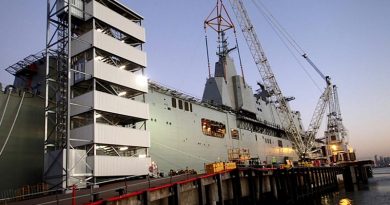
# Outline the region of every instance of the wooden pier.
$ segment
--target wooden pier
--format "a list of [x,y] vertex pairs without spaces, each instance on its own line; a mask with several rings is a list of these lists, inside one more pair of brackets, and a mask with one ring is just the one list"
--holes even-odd
[[43,197],[20,201],[3,201],[7,204],[25,205],[23,204],[75,204],[98,205],[120,205],[124,204],[129,205],[203,205],[274,204],[305,204],[304,201],[310,201],[318,196],[332,192],[345,187],[346,191],[354,191],[360,186],[368,183],[368,179],[372,174],[370,161],[355,162],[332,167],[317,167],[282,169],[268,168],[239,168],[227,171],[212,174],[196,175],[183,175],[163,178],[151,179],[124,180],[111,184],[104,185],[98,188],[84,189],[76,190],[72,193],[57,195],[47,195]]
[[252,204],[269,204],[267,203],[293,204],[299,201],[337,189],[338,185],[337,175],[343,174],[343,167],[319,167],[317,168],[268,169],[248,168],[241,168],[226,172],[218,173],[209,175],[205,175],[174,183],[130,193],[94,202],[89,203],[90,205],[107,204],[132,204],[155,205],[225,205]]

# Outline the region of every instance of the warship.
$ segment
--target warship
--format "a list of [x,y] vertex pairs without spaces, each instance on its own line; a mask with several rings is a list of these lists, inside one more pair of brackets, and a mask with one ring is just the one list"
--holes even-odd
[[[214,74],[210,73],[205,83],[202,100],[193,96],[145,78],[146,56],[142,46],[145,42],[145,30],[141,24],[143,17],[115,0],[77,0],[69,4],[65,1],[57,1],[48,7],[57,9],[49,10],[48,21],[57,26],[54,35],[48,27],[46,50],[27,57],[6,69],[11,74],[15,76],[14,85],[6,87],[0,95],[0,105],[2,116],[0,124],[2,149],[1,167],[13,164],[20,173],[14,176],[12,169],[1,169],[1,176],[9,179],[0,189],[13,188],[44,181],[53,187],[57,186],[67,188],[75,184],[80,187],[99,184],[105,180],[128,176],[148,175],[151,169],[158,167],[158,173],[167,174],[173,170],[191,169],[203,173],[205,164],[220,161],[232,161],[259,165],[284,163],[299,160],[295,145],[288,136],[282,112],[270,98],[270,94],[262,83],[258,83],[259,89],[254,90],[245,80],[243,70],[240,75],[230,53],[238,51],[238,45],[230,49],[225,30],[218,32],[217,62],[214,67]],[[299,133],[304,134],[299,111],[290,111],[291,121]],[[292,99],[282,98],[287,102]]]

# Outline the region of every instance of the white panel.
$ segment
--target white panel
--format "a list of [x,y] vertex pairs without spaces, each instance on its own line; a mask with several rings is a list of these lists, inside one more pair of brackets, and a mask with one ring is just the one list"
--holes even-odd
[[82,176],[86,176],[91,174],[90,170],[87,169],[86,163],[86,159],[87,155],[86,150],[83,150],[71,149],[69,152],[70,167],[71,169],[70,171],[73,176],[78,176],[78,177]]
[[124,98],[109,94],[98,91],[95,91],[95,109],[124,115],[131,116],[143,119],[149,119],[149,109],[147,104],[129,99]]
[[71,115],[76,115],[87,111],[93,108],[94,109],[123,115],[130,116],[143,119],[149,119],[149,109],[146,103],[136,101],[129,99],[124,98],[110,94],[98,91],[91,91],[72,99],[71,102],[81,105],[81,106],[72,105],[71,110]]
[[88,61],[86,64],[86,73],[90,74],[97,78],[127,87],[136,90],[141,91],[146,93],[148,90],[148,84],[146,81],[145,83],[141,82],[139,76],[129,71],[123,70],[120,69],[109,64],[96,60],[91,60],[93,61]]
[[[77,139],[86,140],[85,142],[76,141],[72,141],[72,146],[79,146],[83,145],[88,144],[93,141],[94,128],[93,124],[89,124],[91,125],[88,125],[80,127],[73,129],[70,132],[72,140],[73,139]],[[86,142],[89,141],[91,142]]]
[[89,92],[84,94],[76,97],[72,99],[71,100],[72,103],[79,104],[77,105],[71,105],[71,115],[76,115],[87,111],[90,110],[93,105],[93,92],[91,91]]
[[120,41],[116,39],[101,32],[99,32],[95,30],[94,33],[94,46],[98,48],[106,51],[113,54],[125,59],[133,62],[144,67],[146,67],[146,53],[140,50]]
[[93,1],[93,16],[98,19],[106,23],[139,40],[143,42],[145,42],[145,29],[137,24],[119,14],[99,3],[95,1]]
[[87,31],[89,32],[85,33],[77,38],[78,39],[72,39],[71,48],[72,56],[74,56],[92,47],[93,41],[93,31]]
[[[151,159],[149,158],[122,157],[110,156],[95,156],[94,160],[90,159],[86,161],[94,161],[94,176],[118,176],[139,175],[148,175],[148,168],[151,163]],[[91,156],[87,158],[92,158]]]
[[148,131],[135,129],[116,126],[107,125],[103,124],[98,124],[97,122],[96,126],[95,143],[108,144],[122,145],[135,146],[146,147],[150,147],[150,134]]
[[91,30],[77,38],[72,40],[72,47],[71,49],[72,53],[72,57],[92,47],[92,45],[100,49],[108,52],[118,56],[132,62],[144,67],[148,66],[147,65],[146,60],[146,53],[140,50],[118,40],[112,37],[101,32],[95,30]]

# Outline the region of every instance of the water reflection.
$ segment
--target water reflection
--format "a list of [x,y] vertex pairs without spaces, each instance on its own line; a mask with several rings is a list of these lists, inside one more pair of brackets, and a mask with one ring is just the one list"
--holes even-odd
[[314,205],[369,205],[390,204],[390,168],[383,168],[379,169],[373,169],[374,177],[369,180],[369,184],[364,186],[356,186],[354,192],[346,192],[342,189],[336,192],[330,193],[326,195],[298,203],[299,205],[303,204]]
[[351,200],[347,198],[343,198],[345,199],[341,199],[339,202],[339,205],[352,205],[352,200]]

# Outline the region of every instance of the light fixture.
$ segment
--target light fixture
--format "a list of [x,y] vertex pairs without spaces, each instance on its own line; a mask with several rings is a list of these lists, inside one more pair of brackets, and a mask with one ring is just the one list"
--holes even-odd
[[100,32],[104,31],[100,28],[97,28],[98,33],[99,32]]
[[122,151],[128,150],[128,147],[120,147],[119,150]]
[[99,60],[99,61],[103,59],[103,57],[101,56],[97,56],[96,55],[95,60]]
[[99,145],[98,147],[97,145],[97,149],[103,149],[107,147],[108,146],[103,145]]
[[141,86],[146,86],[147,84],[147,77],[143,75],[137,75],[136,78],[136,83]]
[[333,145],[332,144],[331,149],[335,151],[337,148],[337,146],[336,145]]
[[146,158],[146,154],[139,154],[139,158]]
[[95,118],[99,118],[103,116],[102,115],[97,113],[96,115],[95,113]]
[[122,96],[126,95],[127,92],[125,91],[118,93],[118,96]]
[[123,65],[118,68],[122,70],[127,66]]

